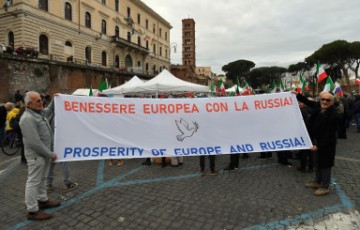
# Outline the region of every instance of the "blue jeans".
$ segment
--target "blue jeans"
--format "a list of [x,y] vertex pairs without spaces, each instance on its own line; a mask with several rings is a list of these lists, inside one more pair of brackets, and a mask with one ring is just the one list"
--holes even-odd
[[54,177],[54,168],[56,164],[60,164],[63,177],[65,186],[66,185],[69,185],[71,183],[69,169],[68,162],[64,162],[56,163],[52,161],[50,165],[50,166],[47,178],[46,179],[46,184],[52,184]]
[[355,116],[355,120],[357,127],[357,132],[360,132],[360,113],[356,113]]

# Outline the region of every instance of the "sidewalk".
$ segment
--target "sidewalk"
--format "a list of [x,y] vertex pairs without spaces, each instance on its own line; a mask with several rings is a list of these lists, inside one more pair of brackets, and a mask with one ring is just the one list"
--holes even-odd
[[336,165],[333,169],[333,182],[329,196],[317,197],[313,195],[313,190],[304,188],[304,184],[313,178],[313,174],[300,172],[296,169],[299,162],[292,159],[293,167],[279,165],[275,156],[268,160],[257,160],[258,153],[251,154],[249,159],[241,160],[239,171],[225,172],[219,169],[226,167],[229,161],[229,155],[216,156],[216,168],[220,170],[219,176],[208,176],[210,162],[206,161],[207,174],[200,177],[198,157],[187,157],[183,166],[175,168],[170,166],[163,168],[159,165],[141,166],[142,159],[125,160],[125,165],[108,167],[107,161],[87,161],[70,163],[71,177],[80,184],[78,188],[70,192],[64,192],[60,167],[55,168],[54,192],[48,194],[51,199],[62,200],[62,206],[47,211],[55,216],[50,221],[34,222],[26,220],[26,209],[24,203],[24,191],[27,172],[26,166],[20,164],[19,156],[11,157],[0,154],[0,229],[146,229],[246,229],[353,229],[360,229],[358,211],[360,200],[360,134],[356,134],[353,126],[348,131],[348,139],[338,141]]

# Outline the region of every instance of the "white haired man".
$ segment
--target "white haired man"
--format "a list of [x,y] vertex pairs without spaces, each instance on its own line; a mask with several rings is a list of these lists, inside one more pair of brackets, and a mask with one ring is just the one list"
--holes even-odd
[[[57,155],[51,151],[53,138],[52,130],[50,125],[45,117],[46,113],[54,108],[43,108],[43,103],[40,94],[34,91],[30,91],[26,93],[24,100],[26,108],[25,111],[20,120],[20,126],[22,131],[25,154],[27,160],[28,170],[28,178],[26,183],[25,196],[25,203],[28,211],[27,218],[30,220],[44,220],[52,218],[52,216],[38,210],[60,206],[60,202],[50,201],[47,196],[46,185],[46,177],[47,177],[51,161],[55,161],[57,159]],[[54,106],[52,102],[50,106]]]

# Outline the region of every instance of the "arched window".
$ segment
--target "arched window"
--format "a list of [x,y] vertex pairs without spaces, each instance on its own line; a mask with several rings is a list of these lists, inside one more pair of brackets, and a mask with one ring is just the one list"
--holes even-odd
[[12,47],[14,50],[14,34],[11,30],[8,34],[8,46]]
[[48,11],[48,0],[39,0],[38,5],[39,8],[43,10]]
[[133,67],[133,63],[132,59],[130,55],[127,55],[125,59],[125,64],[126,68]]
[[48,55],[49,53],[49,49],[48,44],[49,46],[48,37],[45,35],[40,35],[39,40],[39,50],[41,54]]
[[85,15],[85,25],[87,28],[91,28],[91,14],[88,12],[86,12]]
[[115,60],[114,67],[116,68],[120,68],[120,59],[118,55],[115,56]]
[[107,54],[104,50],[102,53],[102,66],[107,66]]
[[86,61],[88,64],[91,63],[91,58],[92,54],[90,53],[92,53],[91,48],[92,47],[88,46],[85,48],[85,57]]
[[118,26],[115,26],[115,37],[120,37],[120,30]]
[[73,56],[72,45],[73,44],[69,41],[66,41],[65,43],[64,52],[67,58],[71,58],[69,57]]
[[72,21],[72,7],[70,3],[66,2],[65,5],[65,19]]
[[138,45],[141,46],[141,39],[139,35],[138,38]]
[[130,43],[131,41],[131,33],[129,32],[127,32],[127,39]]
[[106,34],[106,21],[104,20],[102,20],[101,32],[102,34]]

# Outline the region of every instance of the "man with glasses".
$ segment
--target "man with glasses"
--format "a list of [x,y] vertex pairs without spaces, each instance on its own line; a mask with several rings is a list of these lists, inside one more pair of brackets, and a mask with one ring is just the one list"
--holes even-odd
[[319,96],[320,102],[311,101],[302,95],[295,92],[298,100],[313,109],[312,115],[310,117],[308,131],[314,145],[309,149],[314,152],[315,181],[304,185],[308,188],[316,189],[314,194],[318,196],[327,195],[329,192],[329,188],[331,176],[331,169],[334,165],[336,148],[337,131],[339,120],[338,114],[334,106],[334,98],[333,94],[327,91],[322,91]]
[[[53,216],[39,211],[39,209],[45,209],[60,206],[60,202],[50,201],[48,199],[46,188],[46,178],[48,174],[51,161],[55,161],[57,159],[57,155],[51,151],[52,143],[52,130],[50,125],[46,118],[46,114],[51,111],[54,107],[43,108],[43,102],[39,93],[32,91],[26,93],[24,101],[25,101],[26,108],[20,120],[20,127],[22,131],[25,154],[27,160],[28,170],[28,177],[25,190],[25,202],[28,211],[27,218],[30,220],[44,220],[49,219]],[[52,102],[50,106],[54,106]]]

